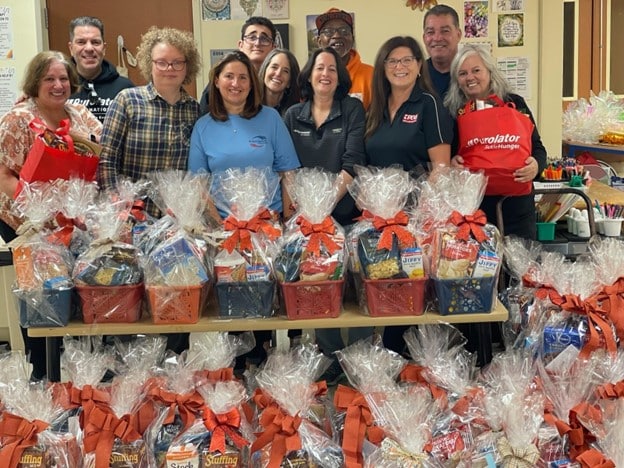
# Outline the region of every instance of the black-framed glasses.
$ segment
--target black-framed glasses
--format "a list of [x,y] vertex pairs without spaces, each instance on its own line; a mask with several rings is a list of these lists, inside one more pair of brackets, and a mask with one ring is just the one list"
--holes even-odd
[[186,65],[186,61],[178,61],[168,62],[164,60],[152,60],[153,63],[159,71],[166,71],[170,67],[176,71],[180,71],[184,69]]
[[255,34],[251,34],[249,35],[245,35],[244,34],[243,39],[246,43],[251,44],[259,43],[260,45],[265,46],[273,44],[273,39],[263,34],[259,35]]
[[329,28],[324,28],[320,30],[320,35],[324,36],[328,38],[334,36],[337,32],[339,36],[344,37],[351,35],[352,33],[351,29],[348,27],[331,28],[327,27]]
[[414,56],[406,56],[399,59],[396,59],[392,58],[384,60],[384,63],[386,67],[391,68],[396,68],[400,62],[404,67],[408,67],[412,65],[412,64],[416,62],[416,57]]

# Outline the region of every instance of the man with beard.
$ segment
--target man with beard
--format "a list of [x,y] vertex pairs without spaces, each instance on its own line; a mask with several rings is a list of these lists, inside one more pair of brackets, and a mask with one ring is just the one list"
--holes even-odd
[[102,123],[111,102],[122,89],[133,87],[135,85],[127,78],[119,75],[114,65],[104,59],[106,48],[106,42],[104,42],[104,27],[102,21],[95,17],[84,16],[73,19],[70,23],[70,40],[68,44],[71,57],[75,62],[81,85],[78,91],[70,96],[69,102],[84,104]]
[[423,24],[423,41],[429,55],[427,62],[430,77],[433,85],[443,101],[448,90],[450,82],[450,69],[451,63],[458,51],[458,46],[462,36],[458,13],[450,6],[439,4],[428,10],[424,17]]
[[353,17],[345,11],[336,8],[332,8],[316,18],[317,34],[317,42],[320,48],[329,47],[335,49],[346,67],[351,79],[352,85],[349,91],[350,95],[359,99],[363,102],[364,108],[368,109],[370,103],[373,71],[373,67],[362,62],[359,54],[354,48]]

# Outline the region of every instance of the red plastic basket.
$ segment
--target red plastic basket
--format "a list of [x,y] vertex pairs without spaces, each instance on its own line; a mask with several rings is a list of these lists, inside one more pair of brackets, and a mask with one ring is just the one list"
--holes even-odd
[[144,286],[142,282],[136,285],[110,286],[88,286],[80,285],[75,287],[80,299],[82,309],[83,323],[130,323],[138,321],[141,316],[142,302],[144,291]]
[[427,278],[422,278],[418,279],[403,279],[371,280],[363,279],[366,295],[368,310],[370,316],[385,316],[422,315],[424,311],[424,303],[425,287],[427,282]]
[[208,295],[209,288],[208,283],[198,285],[180,286],[147,286],[146,291],[153,323],[158,324],[190,324],[197,323],[200,317]]
[[332,281],[320,281],[316,282],[308,281],[302,281],[290,283],[281,283],[281,287],[286,311],[287,319],[294,319],[334,318],[340,315],[342,304],[344,280],[334,280]]

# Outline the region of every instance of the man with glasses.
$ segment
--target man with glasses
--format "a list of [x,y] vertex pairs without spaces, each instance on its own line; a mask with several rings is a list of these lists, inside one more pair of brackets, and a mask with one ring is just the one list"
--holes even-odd
[[429,56],[427,63],[430,77],[433,85],[443,101],[450,84],[450,69],[451,63],[458,51],[458,47],[462,34],[459,23],[459,17],[457,11],[450,6],[439,4],[428,10],[424,17],[423,24],[423,40]]
[[[259,16],[252,16],[246,20],[241,29],[241,38],[238,42],[238,49],[246,55],[250,60],[255,70],[259,71],[264,60],[269,53],[275,46],[275,40],[277,35],[277,31],[274,24],[267,18]],[[210,86],[208,84],[203,92],[200,101],[200,106],[202,115],[208,112],[208,94]]]
[[366,110],[370,103],[373,71],[373,67],[362,62],[359,54],[354,48],[353,17],[345,11],[336,8],[332,8],[316,18],[317,34],[317,42],[320,48],[331,47],[337,51],[347,69],[352,82],[349,94],[361,100]]
[[122,89],[133,87],[135,85],[127,78],[119,75],[115,66],[105,59],[106,45],[104,41],[104,27],[102,21],[95,17],[83,16],[73,19],[70,23],[70,40],[68,44],[70,53],[77,69],[81,86],[78,91],[70,96],[69,102],[83,104],[102,122],[111,102]]

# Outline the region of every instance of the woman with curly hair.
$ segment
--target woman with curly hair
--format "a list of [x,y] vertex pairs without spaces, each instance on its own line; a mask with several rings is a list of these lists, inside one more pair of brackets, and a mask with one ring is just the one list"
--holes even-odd
[[[183,85],[190,83],[200,69],[200,57],[192,33],[171,28],[160,28],[152,27],[143,36],[137,52],[137,59],[140,71],[147,81],[147,85],[123,90],[118,94],[106,114],[101,142],[103,148],[99,164],[98,181],[103,189],[115,189],[118,175],[128,177],[135,181],[154,171],[168,169],[187,170],[191,131],[200,114],[199,103],[184,90]],[[157,208],[148,200],[146,208],[151,215],[159,216]]]

